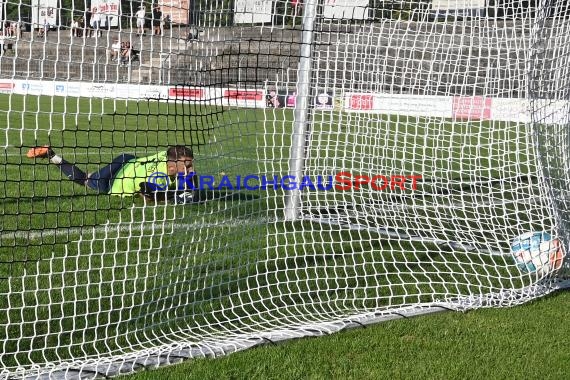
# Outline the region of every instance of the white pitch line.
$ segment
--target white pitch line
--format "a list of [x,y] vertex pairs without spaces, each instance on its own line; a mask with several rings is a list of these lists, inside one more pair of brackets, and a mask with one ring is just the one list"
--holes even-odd
[[[129,236],[140,237],[136,232],[145,231],[155,231],[168,234],[172,229],[185,229],[231,227],[236,227],[249,226],[257,224],[264,224],[269,222],[270,218],[257,218],[253,219],[233,219],[229,221],[209,222],[152,224],[157,222],[149,221],[147,225],[139,222],[131,224],[113,224],[93,226],[64,228],[42,230],[20,231],[5,231],[0,234],[0,240],[15,239],[23,239],[34,240],[46,237],[72,236],[76,235],[82,238],[82,240],[93,238],[100,238],[109,236],[113,238],[115,232],[130,232]],[[97,236],[102,234],[104,236]]]

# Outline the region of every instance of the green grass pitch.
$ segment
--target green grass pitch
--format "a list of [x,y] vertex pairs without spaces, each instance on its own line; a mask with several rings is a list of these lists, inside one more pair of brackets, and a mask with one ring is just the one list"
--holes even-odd
[[[429,244],[394,241],[366,231],[350,231],[309,222],[269,223],[282,215],[283,191],[211,192],[209,201],[198,205],[145,207],[142,200],[97,195],[68,181],[52,165],[24,157],[29,146],[49,144],[60,154],[90,171],[121,153],[145,155],[177,143],[194,147],[198,172],[215,176],[257,173],[286,174],[292,128],[291,110],[251,110],[193,104],[0,95],[0,102],[9,106],[0,111],[0,119],[7,124],[0,141],[6,148],[0,159],[2,182],[0,265],[0,296],[6,299],[0,318],[0,326],[5,326],[0,363],[8,368],[110,352],[142,349],[153,334],[172,330],[192,343],[205,333],[223,337],[227,327],[249,329],[252,324],[261,330],[277,327],[272,312],[297,321],[310,313],[330,313],[387,308],[451,295],[446,282],[457,284],[451,293],[488,292],[505,285],[500,278],[516,270],[513,266],[504,270],[505,258],[470,256],[467,270],[462,264],[466,257],[448,257],[445,249]],[[446,349],[439,343],[464,331],[467,339],[482,351],[488,339],[498,338],[497,351],[516,343],[514,332],[476,333],[495,320],[509,332],[502,314],[515,320],[514,331],[528,330],[527,344],[546,323],[535,328],[527,320],[543,320],[544,305],[551,305],[550,318],[556,319],[555,299],[567,305],[567,297],[563,295],[508,311],[481,311],[465,315],[449,314],[386,323],[366,330],[343,333],[332,337],[252,350],[216,361],[196,360],[182,366],[134,376],[153,378],[208,377],[209,370],[231,377],[323,378],[434,377],[461,377],[461,363],[468,363],[469,349],[456,361],[443,361],[435,351]],[[361,170],[360,163],[416,171],[432,178],[458,179],[461,173],[492,177],[506,173],[532,173],[528,151],[519,147],[525,136],[524,126],[510,124],[465,123],[433,125],[427,119],[409,123],[398,117],[383,117],[367,122],[354,115],[329,116],[325,113],[315,116],[313,127],[322,147],[309,152],[314,167],[338,167]],[[397,200],[401,204],[424,205],[409,222],[424,230],[437,214],[441,230],[485,229],[503,225],[505,236],[511,232],[511,213],[518,213],[514,190],[503,185],[501,199],[511,201],[506,213],[472,226],[478,214],[494,212],[481,202],[495,195],[476,191],[460,213],[432,209],[433,196]],[[316,206],[332,202],[359,202],[355,196],[313,193],[306,197]],[[534,355],[544,370],[555,368],[554,375],[566,367],[558,361],[557,350]],[[311,369],[303,355],[313,356],[316,351],[327,357],[338,351],[334,366],[321,363],[322,371]],[[520,374],[530,373],[520,359],[513,360]],[[374,281],[397,284],[393,288],[367,286]],[[441,371],[428,366],[429,361],[441,362]],[[519,219],[533,227],[530,216],[519,215]],[[374,361],[363,347],[369,347],[378,356]],[[525,284],[525,278],[507,281],[515,285]],[[351,150],[351,156],[337,157],[343,149]],[[405,261],[413,263],[415,270],[397,264]],[[371,219],[364,223],[383,223],[385,219]],[[289,349],[297,362],[285,358]],[[371,345],[368,331],[373,331],[375,343]],[[452,193],[445,198],[450,202],[458,200]],[[504,352],[505,361],[517,354]],[[501,369],[498,378],[512,374]],[[493,374],[486,368],[479,375]],[[385,250],[389,257],[378,257]]]
[[381,323],[367,328],[350,330],[323,337],[299,339],[274,346],[270,345],[255,348],[214,359],[202,359],[185,362],[178,365],[146,371],[119,378],[124,380],[225,379],[406,379],[567,379],[570,366],[567,356],[570,345],[565,337],[570,328],[566,321],[567,311],[570,306],[570,293],[564,292],[538,300],[526,305],[505,309],[485,309],[462,313],[443,313]]

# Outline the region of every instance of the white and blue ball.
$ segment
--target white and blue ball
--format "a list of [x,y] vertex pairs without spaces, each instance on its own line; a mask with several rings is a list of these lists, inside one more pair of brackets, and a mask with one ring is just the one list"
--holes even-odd
[[528,232],[515,238],[511,243],[511,253],[517,265],[521,272],[530,273],[535,273],[539,275],[545,275],[559,269],[562,265],[564,254],[560,242],[557,238],[553,238],[548,232]]

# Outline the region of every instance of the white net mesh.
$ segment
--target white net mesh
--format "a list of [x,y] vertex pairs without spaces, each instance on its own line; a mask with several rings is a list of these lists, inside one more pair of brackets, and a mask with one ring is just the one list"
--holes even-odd
[[[567,6],[545,1],[534,8],[515,0],[476,10],[477,1],[436,6],[422,1],[198,1],[160,2],[160,14],[147,2],[143,19],[138,2],[60,2],[62,6],[8,1],[3,4],[4,31],[0,71],[0,118],[6,122],[0,141],[3,145],[0,262],[0,377],[50,374],[56,377],[90,377],[123,373],[193,357],[220,355],[270,341],[331,332],[346,327],[439,310],[516,305],[568,285],[568,267],[562,263],[569,242],[567,210],[568,36]],[[128,194],[124,198],[77,184],[79,172],[65,172],[60,157],[93,174],[123,153],[138,158],[152,157],[174,145],[191,147],[199,180],[190,205],[173,199],[156,203]],[[518,250],[512,239],[529,232],[537,232],[546,246]],[[50,145],[58,158],[25,157],[30,147]]]

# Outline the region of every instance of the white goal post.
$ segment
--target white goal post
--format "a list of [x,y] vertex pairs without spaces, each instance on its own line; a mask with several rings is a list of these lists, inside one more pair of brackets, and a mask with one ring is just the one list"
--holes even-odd
[[[387,320],[447,310],[515,306],[569,286],[570,212],[570,5],[551,0],[426,1],[338,0],[203,0],[135,4],[123,1],[38,1],[6,0],[0,4],[2,21],[0,68],[1,169],[0,292],[0,378],[87,378],[108,377],[193,358],[220,356],[257,345],[306,336],[315,336]],[[135,195],[122,197],[75,184],[60,162],[62,158],[91,174],[124,154],[158,164],[160,154],[180,144],[193,150],[197,182],[173,173],[151,173],[184,188],[195,185],[190,203],[176,199],[156,202]],[[57,158],[33,157],[29,149],[49,144]],[[519,236],[540,236],[540,248],[524,248]]]

